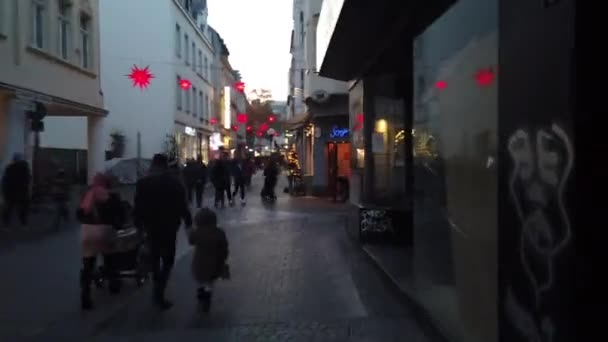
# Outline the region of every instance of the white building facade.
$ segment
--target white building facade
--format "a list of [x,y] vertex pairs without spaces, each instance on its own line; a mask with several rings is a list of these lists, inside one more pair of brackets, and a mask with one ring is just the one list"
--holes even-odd
[[88,170],[89,176],[103,169],[104,153],[103,124],[108,112],[104,107],[99,74],[100,67],[99,16],[98,0],[73,1],[57,0],[22,0],[18,1],[0,1],[0,161],[3,170],[16,152],[22,154],[32,163],[33,137],[27,112],[34,107],[34,102],[39,102],[46,108],[45,131],[42,135],[42,142],[49,135],[56,136],[57,144],[65,146],[81,146],[88,150],[88,158],[82,161],[82,170]]
[[313,194],[325,195],[334,192],[338,178],[350,179],[350,165],[345,156],[350,153],[350,129],[348,121],[348,83],[319,76],[317,58],[317,29],[323,0],[294,0],[294,26],[291,45],[292,63],[290,74],[290,110],[293,116],[288,120],[290,128],[296,131],[298,148],[304,175]]
[[[207,11],[205,1],[177,0],[148,1],[144,0],[100,1],[101,67],[102,73],[101,82],[108,110],[114,114],[105,125],[103,133],[105,150],[110,151],[113,133],[119,133],[125,137],[126,142],[123,155],[114,157],[151,159],[154,154],[164,152],[174,153],[181,161],[199,157],[208,160],[209,138],[212,132],[210,120],[213,105],[214,91],[211,79],[213,48],[205,35]],[[145,69],[152,75],[147,86],[139,87],[128,77],[134,69]],[[45,140],[46,146],[55,146],[61,143],[62,136],[49,136]],[[84,147],[84,141],[80,141],[80,148]]]

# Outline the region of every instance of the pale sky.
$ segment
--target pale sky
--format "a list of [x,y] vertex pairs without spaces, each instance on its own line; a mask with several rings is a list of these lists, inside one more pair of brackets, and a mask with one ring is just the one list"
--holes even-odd
[[285,101],[288,93],[288,72],[291,58],[289,53],[291,32],[293,26],[292,15],[292,0],[207,0],[209,12],[208,22],[222,37],[227,46],[230,53],[229,60],[233,68],[240,71],[247,88],[247,93],[253,89],[265,88],[271,89],[274,100]]

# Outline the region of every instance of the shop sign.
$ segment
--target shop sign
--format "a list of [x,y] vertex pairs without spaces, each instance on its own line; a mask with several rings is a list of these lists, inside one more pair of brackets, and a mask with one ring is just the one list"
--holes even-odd
[[211,137],[210,138],[210,143],[209,143],[212,150],[214,150],[214,151],[219,149],[219,147],[224,146],[220,133],[213,133]]
[[196,130],[194,128],[187,126],[186,126],[184,130],[185,134],[189,135],[190,136],[196,136]]
[[349,133],[349,129],[347,128],[340,128],[336,126],[334,126],[330,132],[330,138],[344,138],[348,137]]

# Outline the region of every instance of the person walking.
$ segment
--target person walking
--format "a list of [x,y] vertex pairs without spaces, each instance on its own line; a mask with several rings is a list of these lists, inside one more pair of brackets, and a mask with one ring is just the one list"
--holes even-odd
[[31,175],[28,163],[23,158],[22,154],[14,154],[12,163],[6,167],[2,180],[2,191],[4,202],[3,222],[5,226],[9,226],[14,211],[16,210],[22,225],[26,227],[29,213]]
[[235,201],[237,194],[240,190],[241,205],[246,205],[245,196],[245,189],[247,178],[246,162],[242,157],[238,157],[233,160],[232,165],[232,174],[235,186],[232,195],[232,197]]
[[93,302],[91,296],[91,288],[95,275],[96,261],[97,257],[107,252],[113,237],[115,226],[121,224],[115,220],[121,220],[122,204],[120,200],[117,196],[112,196],[109,191],[110,185],[109,179],[104,174],[96,174],[93,179],[90,187],[85,194],[77,211],[76,215],[81,225],[82,268],[80,272],[81,298],[81,308],[85,310],[93,309]]
[[277,161],[278,159],[276,155],[272,155],[269,159],[265,167],[264,172],[264,185],[262,189],[261,195],[262,199],[266,201],[273,202],[276,200],[275,188],[277,183],[280,171],[279,166]]
[[62,221],[67,222],[69,218],[69,212],[68,205],[70,190],[70,186],[64,169],[59,169],[53,181],[53,198],[55,202],[57,211],[54,223],[54,227],[58,230],[60,228]]
[[228,266],[226,262],[229,254],[229,250],[228,243],[225,232],[217,225],[217,219],[216,214],[211,210],[206,208],[198,211],[195,217],[195,228],[188,234],[190,244],[194,245],[195,247],[192,263],[192,273],[199,286],[197,290],[197,298],[202,305],[203,311],[208,312],[210,307],[214,284],[217,279],[222,278],[228,279],[230,276]]
[[201,157],[199,157],[196,164],[195,173],[195,184],[194,184],[196,196],[196,200],[197,208],[200,209],[202,205],[203,196],[207,180],[207,167],[204,163]]
[[137,182],[134,202],[134,217],[136,227],[146,233],[147,241],[150,251],[150,260],[154,283],[153,302],[162,310],[168,310],[173,304],[165,298],[165,291],[175,260],[177,233],[182,222],[189,228],[193,224],[184,187],[169,169],[167,156],[158,153],[153,159],[149,175],[143,178]]
[[230,190],[231,184],[231,171],[228,158],[228,153],[221,151],[219,159],[215,161],[212,171],[211,180],[214,186],[215,190],[215,207],[219,208],[221,204],[221,208],[225,208],[225,199],[224,194],[226,194],[230,205],[233,206],[233,201]]
[[197,167],[196,163],[192,160],[188,160],[185,166],[182,171],[183,175],[183,178],[187,194],[190,205],[193,201],[193,194],[195,190],[195,186],[197,178]]

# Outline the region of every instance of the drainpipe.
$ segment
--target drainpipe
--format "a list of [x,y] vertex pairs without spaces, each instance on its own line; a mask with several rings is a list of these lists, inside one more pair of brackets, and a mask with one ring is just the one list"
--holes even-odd
[[13,27],[15,38],[13,41],[14,49],[14,56],[13,54],[15,65],[19,65],[21,60],[21,36],[20,23],[21,23],[20,19],[19,5],[23,2],[18,0],[13,0],[13,7],[14,10],[13,15]]

